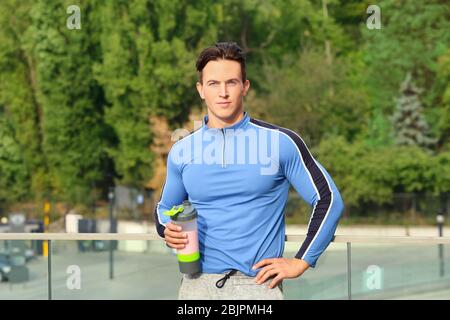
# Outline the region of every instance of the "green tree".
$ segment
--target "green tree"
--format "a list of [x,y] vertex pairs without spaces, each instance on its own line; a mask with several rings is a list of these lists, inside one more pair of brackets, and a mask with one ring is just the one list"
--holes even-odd
[[438,144],[442,150],[443,149],[450,144],[450,47],[445,54],[439,57],[438,62],[438,70],[435,91],[437,108],[433,119],[437,124],[435,133],[438,138]]
[[[361,26],[364,42],[365,59],[367,66],[367,86],[371,100],[372,110],[381,110],[384,120],[393,113],[395,106],[392,102],[397,94],[399,85],[403,80],[406,73],[410,72],[419,87],[424,89],[423,101],[424,105],[424,114],[427,119],[434,114],[438,114],[435,109],[439,108],[435,101],[440,99],[434,88],[437,84],[435,80],[438,69],[437,58],[445,53],[450,46],[450,21],[449,17],[450,11],[447,1],[439,0],[415,1],[404,0],[396,1],[385,0],[377,3],[381,9],[381,30],[368,30],[364,24]],[[431,121],[431,125],[438,121]]]
[[30,182],[28,169],[26,165],[22,148],[20,144],[16,139],[14,130],[11,123],[6,118],[4,115],[4,111],[0,104],[0,204],[7,204],[16,201],[25,199],[30,188],[29,183]]
[[417,146],[390,146],[373,149],[361,141],[349,143],[341,137],[331,137],[324,140],[314,149],[314,153],[319,161],[325,166],[332,176],[341,192],[344,200],[349,210],[357,212],[367,204],[375,204],[380,205],[392,203],[395,193],[402,192],[447,192],[449,188],[449,177],[443,175],[447,170],[449,159],[448,154],[443,154],[437,157]]
[[[346,58],[335,59],[336,63],[329,66],[324,62],[326,59],[325,54],[314,50],[306,50],[297,56],[286,56],[284,61],[280,64],[265,64],[262,68],[264,76],[261,82],[263,90],[250,95],[246,104],[249,110],[257,117],[265,118],[281,126],[286,127],[300,133],[312,146],[317,145],[322,137],[338,135],[351,141],[361,135],[368,121],[368,113],[369,107],[367,97],[364,90],[361,86],[362,80],[355,74],[360,66],[351,65]],[[329,94],[332,87],[334,94]]]
[[36,59],[36,72],[39,85],[38,101],[43,110],[43,150],[46,155],[52,189],[55,195],[60,195],[64,199],[74,202],[86,202],[93,184],[103,180],[111,166],[105,150],[110,143],[109,130],[103,120],[104,107],[102,90],[93,78],[92,65],[99,57],[99,51],[95,49],[96,33],[96,25],[91,19],[93,9],[89,2],[82,6],[82,30],[69,30],[66,25],[66,9],[71,3],[69,1],[59,2],[35,1],[31,10],[32,22],[28,31],[28,45],[34,52]]
[[[31,23],[30,13],[32,6],[31,2],[10,0],[2,2],[0,15],[0,104],[2,111],[0,115],[2,123],[6,126],[2,134],[9,136],[10,142],[5,144],[10,146],[13,141],[16,149],[21,151],[14,157],[19,157],[21,161],[14,160],[16,170],[20,162],[22,170],[16,172],[14,181],[19,185],[5,188],[5,198],[16,198],[17,194],[27,194],[31,199],[35,196],[41,196],[48,185],[46,178],[47,167],[42,148],[43,135],[42,130],[42,107],[37,100],[37,89],[38,85],[35,67],[35,58],[32,51],[27,45],[27,36],[26,31]],[[3,165],[7,159],[11,160],[12,153],[5,150],[10,155],[3,158]],[[20,179],[30,179],[30,181],[20,181]],[[15,194],[7,191],[15,189]],[[24,189],[17,193],[20,188]]]
[[406,77],[401,85],[400,92],[400,96],[397,100],[397,107],[392,119],[395,128],[396,142],[397,145],[415,145],[430,148],[436,141],[428,136],[428,125],[422,114],[423,110],[419,96],[422,90],[416,87],[411,78],[411,74],[407,73]]
[[100,29],[100,46],[103,59],[94,64],[95,79],[102,85],[108,105],[105,111],[105,121],[113,128],[117,138],[117,145],[107,149],[110,156],[114,159],[115,167],[122,183],[135,186],[143,185],[152,175],[152,165],[154,156],[150,151],[152,135],[149,119],[152,115],[165,116],[172,128],[179,126],[188,118],[190,109],[199,101],[195,89],[196,74],[195,67],[195,58],[203,46],[213,44],[216,35],[215,6],[209,5],[209,1],[203,0],[189,4],[177,1],[122,1],[105,4],[101,1],[95,1]]

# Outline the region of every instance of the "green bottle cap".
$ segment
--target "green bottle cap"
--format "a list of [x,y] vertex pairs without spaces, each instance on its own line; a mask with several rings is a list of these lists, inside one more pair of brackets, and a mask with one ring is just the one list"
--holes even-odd
[[184,200],[182,205],[177,206],[173,206],[172,209],[166,211],[162,214],[169,216],[172,220],[177,221],[188,221],[193,219],[197,217],[197,212],[190,202],[188,200]]
[[174,216],[178,215],[179,213],[183,212],[184,208],[183,206],[174,206],[169,210],[165,211],[163,214],[171,217]]

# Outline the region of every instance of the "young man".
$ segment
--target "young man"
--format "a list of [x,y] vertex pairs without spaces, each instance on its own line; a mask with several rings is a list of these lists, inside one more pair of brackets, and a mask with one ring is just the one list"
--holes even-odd
[[[170,248],[183,249],[187,241],[182,229],[173,223],[162,213],[188,199],[198,211],[198,233],[202,272],[192,275],[183,275],[178,299],[283,299],[282,280],[300,276],[310,267],[314,267],[318,258],[331,242],[343,209],[342,199],[333,181],[325,169],[314,159],[300,136],[291,130],[251,118],[243,108],[243,98],[248,92],[251,82],[246,78],[244,54],[235,43],[225,42],[205,49],[199,56],[196,66],[199,73],[198,92],[207,105],[208,114],[204,119],[201,127],[175,143],[169,153],[167,163],[167,176],[160,200],[155,211],[155,220],[158,233]],[[305,201],[313,207],[306,239],[294,258],[283,258],[285,235],[284,211],[291,183]]]

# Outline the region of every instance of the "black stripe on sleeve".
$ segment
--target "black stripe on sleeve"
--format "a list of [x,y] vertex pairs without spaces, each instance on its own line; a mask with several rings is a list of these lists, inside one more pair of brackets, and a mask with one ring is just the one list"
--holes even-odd
[[155,214],[155,223],[157,232],[160,237],[165,238],[164,232],[165,228],[165,226],[159,222],[158,211],[158,205],[161,200],[165,185],[165,181],[161,192],[160,198],[157,203],[155,207],[154,216]]
[[307,236],[300,249],[295,257],[301,259],[311,244],[325,218],[326,215],[331,205],[332,192],[324,175],[314,160],[303,140],[294,132],[288,129],[264,122],[264,121],[254,119],[250,119],[250,122],[262,127],[278,130],[287,135],[292,139],[299,151],[305,165],[310,174],[314,184],[319,194],[320,201],[318,200],[313,210],[310,221],[307,233]]

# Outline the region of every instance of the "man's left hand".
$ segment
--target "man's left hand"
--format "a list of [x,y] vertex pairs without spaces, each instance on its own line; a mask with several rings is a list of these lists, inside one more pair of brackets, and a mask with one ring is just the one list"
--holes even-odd
[[255,281],[259,284],[263,284],[269,277],[276,276],[269,285],[269,288],[273,288],[281,281],[286,278],[295,278],[301,275],[305,271],[309,268],[309,264],[305,261],[300,259],[294,258],[290,259],[284,258],[273,258],[271,259],[265,259],[261,261],[254,265],[252,269],[255,270],[263,266],[266,266],[260,270],[256,276]]

